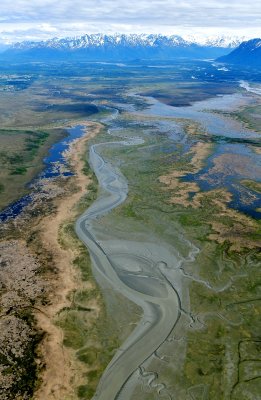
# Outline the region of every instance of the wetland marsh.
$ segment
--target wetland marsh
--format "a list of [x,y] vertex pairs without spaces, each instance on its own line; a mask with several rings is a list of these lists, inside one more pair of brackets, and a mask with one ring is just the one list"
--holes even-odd
[[[61,134],[70,126],[81,126],[84,120],[99,124],[103,128],[87,143],[85,172],[91,177],[93,186],[78,205],[76,232],[89,251],[93,274],[100,289],[92,287],[87,297],[88,288],[75,290],[72,303],[57,316],[57,325],[66,332],[64,344],[83,365],[80,379],[75,379],[74,398],[105,400],[112,399],[136,400],[169,399],[226,400],[257,399],[260,387],[258,349],[260,342],[259,280],[260,276],[260,125],[259,112],[261,101],[259,94],[260,76],[246,71],[234,70],[224,71],[207,62],[184,63],[177,65],[145,65],[141,63],[124,65],[65,64],[64,73],[47,78],[44,65],[32,66],[32,80],[19,93],[23,101],[33,95],[37,100],[37,107],[30,105],[31,127]],[[2,126],[6,129],[19,129],[11,124],[18,119],[20,129],[25,129],[27,123],[16,116],[2,113]],[[84,261],[84,249],[75,263],[81,270],[83,281],[85,268],[90,280],[90,260]],[[94,320],[94,300],[101,297],[99,305],[101,311]],[[248,91],[238,82],[243,79],[255,90]],[[66,242],[78,246],[74,234]],[[31,211],[30,206],[24,208],[19,218]],[[3,222],[7,231],[12,217]],[[3,111],[6,106],[3,98],[0,102]],[[74,179],[69,175],[57,179]],[[93,326],[88,323],[88,313]],[[9,103],[13,97],[8,93]]]

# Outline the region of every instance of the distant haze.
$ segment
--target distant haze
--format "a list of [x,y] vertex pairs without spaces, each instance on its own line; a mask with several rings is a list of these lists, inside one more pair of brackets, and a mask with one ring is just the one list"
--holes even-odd
[[222,34],[234,36],[243,36],[250,38],[261,36],[261,6],[259,0],[251,0],[245,1],[237,0],[148,0],[58,0],[1,0],[0,7],[0,43],[9,43],[26,40],[43,40],[55,37],[77,36],[87,33],[113,33],[117,32],[126,33],[148,33],[179,34],[183,36],[188,34],[213,36]]

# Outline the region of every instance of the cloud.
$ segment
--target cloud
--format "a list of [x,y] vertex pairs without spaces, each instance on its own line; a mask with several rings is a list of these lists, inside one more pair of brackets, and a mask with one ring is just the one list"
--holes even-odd
[[[257,0],[250,0],[246,2],[241,0],[211,0],[186,0],[182,1],[177,0],[64,0],[17,0],[1,0],[0,7],[0,34],[4,40],[20,40],[24,37],[30,37],[35,40],[48,37],[76,35],[89,32],[104,32],[111,33],[116,31],[127,32],[131,31],[148,32],[178,33],[183,30],[200,31],[213,30],[219,31],[229,30],[249,32],[256,32],[256,36],[260,35],[261,17],[261,8]],[[247,29],[247,25],[252,28]]]

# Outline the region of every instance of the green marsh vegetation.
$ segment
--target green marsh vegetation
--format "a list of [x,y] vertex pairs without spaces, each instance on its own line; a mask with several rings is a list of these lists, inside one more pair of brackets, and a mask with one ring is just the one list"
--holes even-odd
[[[43,160],[52,144],[66,136],[65,128],[98,112],[97,107],[86,100],[86,85],[90,80],[85,77],[76,78],[72,76],[69,79],[69,83],[61,77],[57,78],[53,75],[55,70],[49,71],[43,70],[43,74],[39,76],[40,71],[34,72],[34,66],[28,65],[28,69],[32,69],[32,79],[27,80],[28,84],[22,87],[18,91],[14,90],[0,92],[0,197],[0,210],[29,191],[26,185],[43,169]],[[89,84],[89,91],[94,90],[98,86]],[[18,77],[23,78],[23,71],[19,71]],[[56,74],[61,74],[56,68]]]
[[[227,194],[225,189],[204,192],[199,190],[196,203],[191,195],[190,205],[184,205],[170,201],[173,195],[180,187],[168,187],[160,182],[159,178],[177,171],[193,171],[191,164],[193,153],[189,150],[183,152],[166,137],[157,131],[157,124],[153,128],[144,126],[144,119],[139,124],[136,120],[135,130],[129,126],[119,130],[119,135],[142,136],[146,142],[141,146],[117,147],[108,147],[102,150],[103,157],[118,166],[128,181],[129,191],[127,201],[104,218],[104,225],[108,231],[112,230],[117,237],[124,237],[124,227],[128,226],[128,236],[136,239],[145,231],[152,241],[157,237],[164,242],[174,246],[182,254],[186,257],[188,249],[181,239],[183,235],[201,250],[193,263],[184,261],[183,268],[188,276],[184,278],[184,285],[189,285],[190,312],[194,319],[194,325],[184,324],[182,340],[184,344],[181,367],[177,368],[176,352],[177,343],[163,345],[160,355],[165,355],[170,361],[165,367],[155,360],[149,368],[159,374],[158,382],[164,382],[178,398],[185,398],[188,394],[195,398],[199,396],[208,396],[212,399],[254,399],[258,392],[259,364],[254,355],[248,356],[242,354],[241,346],[250,346],[255,354],[259,342],[260,318],[259,298],[260,266],[259,242],[260,222],[231,209],[227,205]],[[254,190],[259,190],[259,183],[252,181],[244,181],[244,185]],[[147,399],[157,398],[153,391],[148,389],[148,393],[141,394]],[[132,399],[139,399],[140,393],[137,388]],[[192,141],[202,140],[193,136]],[[124,125],[121,120],[120,126]]]
[[[74,221],[69,221],[60,227],[59,238],[60,245],[65,249],[71,250],[74,254],[73,264],[79,276],[79,287],[70,294],[70,307],[61,310],[56,319],[56,323],[63,331],[64,337],[63,344],[73,350],[76,360],[81,364],[80,371],[81,376],[77,381],[76,395],[80,399],[92,399],[98,383],[105,369],[122,342],[128,335],[133,328],[130,324],[130,319],[134,324],[140,317],[140,310],[119,294],[115,294],[111,289],[100,290],[93,276],[90,257],[86,248],[77,237],[74,230]],[[98,184],[84,153],[83,158],[84,163],[83,172],[91,180],[86,189],[86,195],[83,195],[75,210],[78,216],[87,209],[97,197],[98,189]],[[106,131],[102,129],[95,141],[103,142]],[[88,143],[87,153],[90,146],[94,139]]]
[[[151,95],[165,103],[176,106],[186,105],[194,101],[233,92],[238,82],[236,74],[232,83],[222,75],[218,83],[211,82],[212,67],[205,64],[197,83],[191,82],[191,75],[195,70],[195,65],[175,66],[158,70],[134,66],[128,69],[105,66],[103,70],[86,65],[63,65],[63,70],[39,65],[34,79],[14,96],[11,92],[0,93],[0,147],[8,150],[0,154],[1,169],[0,182],[1,208],[25,191],[24,186],[42,167],[41,161],[51,144],[63,137],[65,127],[86,118],[100,120],[108,114],[105,109],[99,114],[89,105],[93,101],[103,104],[127,107],[126,114],[122,113],[113,127],[120,128],[119,135],[142,136],[146,142],[139,146],[111,146],[101,151],[105,158],[116,164],[128,180],[129,194],[125,203],[103,219],[105,224],[119,236],[128,227],[127,235],[136,238],[141,231],[174,247],[186,258],[188,251],[188,246],[183,238],[187,238],[199,248],[200,252],[193,263],[184,263],[184,271],[192,277],[184,279],[184,285],[189,286],[191,311],[197,323],[191,327],[185,325],[180,365],[176,355],[177,340],[168,344],[166,352],[170,362],[162,364],[157,359],[155,369],[161,380],[172,389],[177,398],[203,398],[207,396],[215,400],[242,400],[255,398],[258,371],[256,359],[256,349],[259,343],[258,320],[260,313],[258,306],[258,283],[257,222],[230,211],[222,201],[227,195],[224,190],[208,193],[198,191],[198,206],[192,205],[195,194],[191,193],[191,205],[178,204],[170,200],[181,191],[179,187],[169,188],[158,179],[175,171],[193,171],[191,164],[193,154],[188,152],[195,141],[210,141],[215,147],[215,142],[204,134],[193,137],[187,132],[188,138],[185,144],[175,143],[160,131],[155,119],[147,120],[128,114],[128,102],[132,102],[135,109],[140,111],[149,106],[139,98],[129,100],[129,91]],[[71,294],[71,307],[61,311],[56,322],[64,330],[64,344],[73,350],[78,361],[84,365],[85,371],[78,386],[78,397],[84,399],[91,398],[103,371],[123,339],[119,320],[126,324],[139,319],[139,312],[129,305],[128,315],[124,318],[127,301],[104,292],[103,298],[92,276],[90,257],[87,251],[74,235],[74,221],[69,221],[60,229],[60,243],[65,248],[75,251],[74,265],[78,272],[82,282],[78,290]],[[78,208],[79,214],[85,210],[97,196],[97,183],[86,161],[84,171],[92,180],[87,193],[80,202]],[[251,125],[257,124],[259,110],[248,109],[237,116]],[[117,131],[113,132],[116,137],[107,135],[106,129],[91,143],[118,140]],[[159,397],[152,391],[141,398],[152,400]],[[245,186],[253,188],[254,183],[245,182]],[[112,315],[117,315],[118,322],[113,319]],[[239,247],[233,248],[235,243],[240,243]],[[198,282],[192,278],[198,278],[203,282]],[[208,281],[210,288],[203,284]]]
[[43,159],[47,154],[52,143],[60,139],[64,136],[64,132],[62,130],[46,131],[39,130],[1,129],[0,132],[0,180],[1,184],[0,197],[0,208],[1,208],[25,194],[29,190],[25,187],[32,179],[43,167]]
[[256,131],[260,132],[260,125],[261,105],[259,104],[257,105],[249,106],[244,108],[238,112],[233,113],[232,116],[241,121],[250,129],[256,130]]

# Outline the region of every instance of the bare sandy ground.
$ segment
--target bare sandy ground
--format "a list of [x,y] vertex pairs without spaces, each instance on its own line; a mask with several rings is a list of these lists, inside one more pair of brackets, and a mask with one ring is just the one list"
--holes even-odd
[[[82,156],[85,151],[87,141],[95,136],[101,130],[101,125],[96,123],[88,122],[80,122],[86,126],[86,133],[82,138],[75,140],[66,156],[68,157],[75,172],[74,182],[77,187],[77,191],[69,194],[65,197],[56,201],[57,211],[55,215],[48,216],[43,219],[39,227],[41,232],[42,246],[52,253],[55,267],[58,271],[56,282],[52,282],[53,290],[50,300],[51,304],[38,313],[37,317],[39,328],[47,333],[40,349],[45,365],[45,369],[42,376],[42,383],[39,389],[33,398],[37,400],[68,399],[75,399],[75,394],[73,388],[73,383],[77,379],[76,374],[76,360],[73,360],[73,352],[63,346],[63,333],[61,329],[54,324],[54,320],[59,311],[65,307],[70,306],[70,301],[69,294],[81,284],[80,279],[73,265],[73,260],[76,255],[71,249],[66,250],[61,247],[58,240],[59,227],[67,221],[76,218],[76,214],[75,207],[81,198],[86,192],[86,187],[91,181],[82,171],[84,164]],[[77,364],[77,370],[81,367]]]
[[192,147],[189,154],[193,155],[187,169],[178,170],[174,169],[169,174],[159,177],[160,182],[166,185],[167,190],[172,190],[173,192],[171,196],[170,203],[183,205],[185,207],[190,207],[188,206],[196,207],[200,206],[199,202],[195,201],[191,201],[189,197],[189,193],[192,192],[198,193],[200,190],[198,184],[194,182],[183,182],[179,179],[190,172],[197,173],[202,167],[206,158],[210,154],[211,148],[211,144],[207,143],[199,142]]

